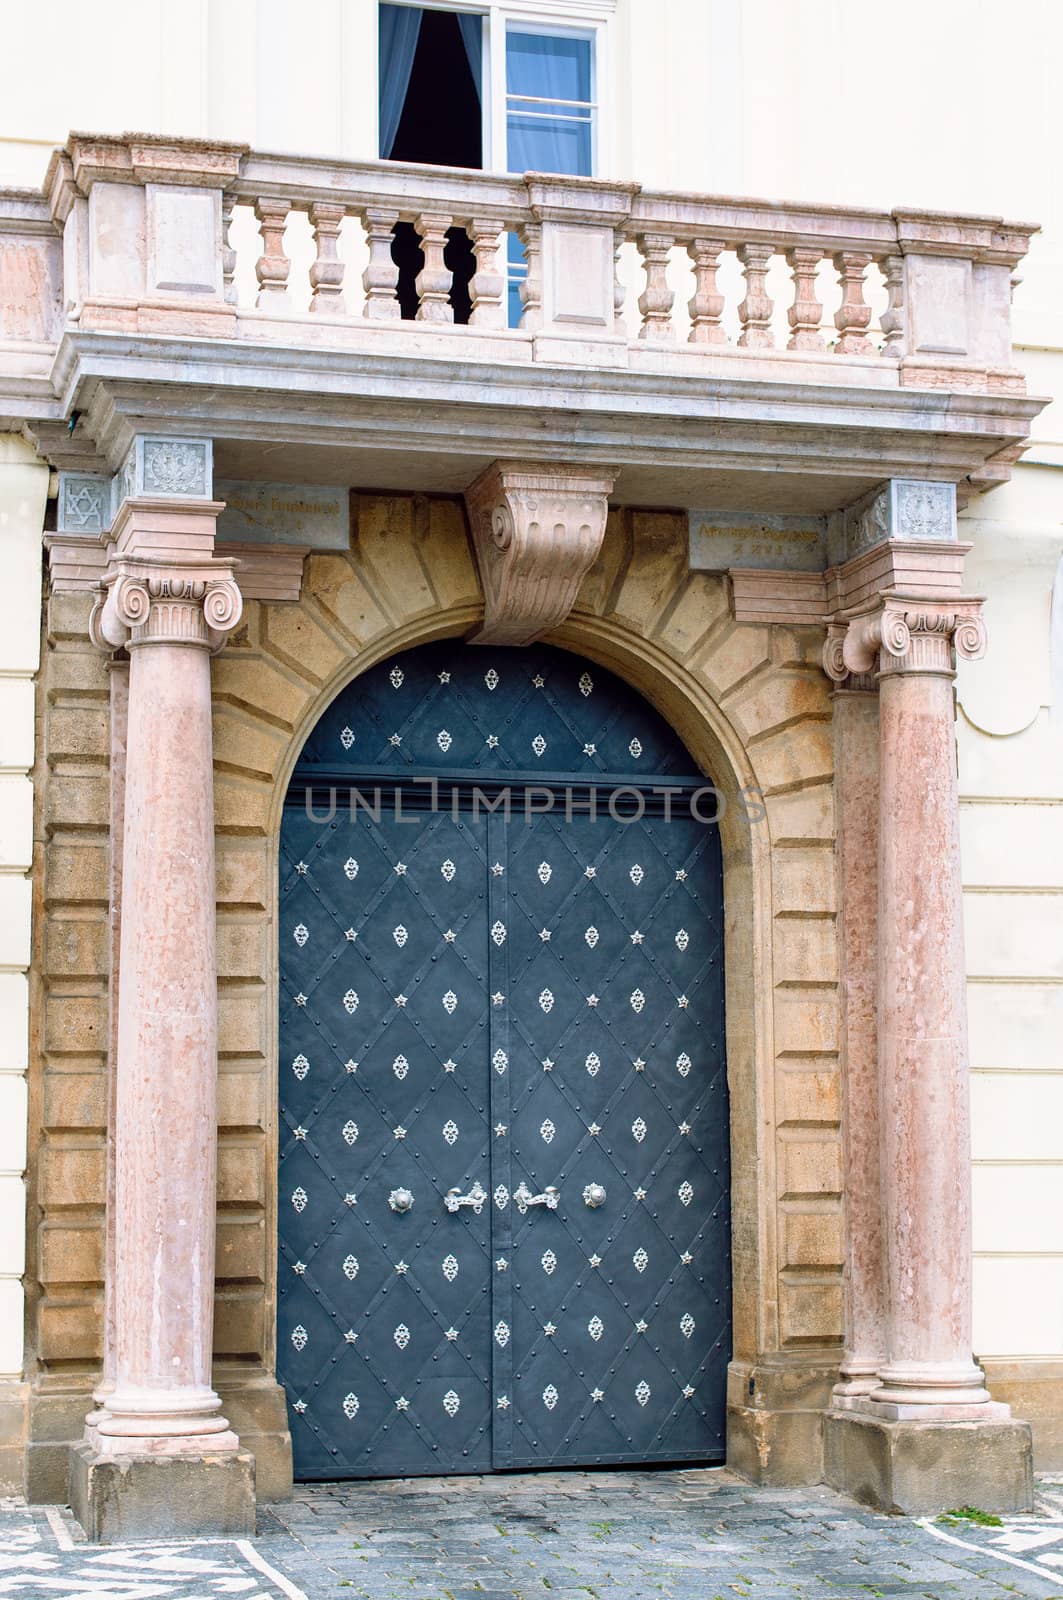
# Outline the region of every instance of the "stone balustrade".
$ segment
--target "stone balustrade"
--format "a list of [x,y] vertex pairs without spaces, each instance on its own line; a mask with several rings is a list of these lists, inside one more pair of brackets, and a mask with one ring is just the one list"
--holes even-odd
[[[392,337],[395,350],[527,363],[556,362],[815,382],[1022,394],[1023,380],[1010,361],[1010,275],[1027,248],[1032,227],[991,218],[791,204],[643,190],[638,184],[532,174],[518,177],[455,169],[258,154],[236,145],[151,138],[74,136],[52,159],[43,200],[25,193],[0,195],[0,375],[17,370],[23,395],[33,368],[69,328],[355,347]],[[511,328],[507,294],[507,234],[523,243],[518,326]]]

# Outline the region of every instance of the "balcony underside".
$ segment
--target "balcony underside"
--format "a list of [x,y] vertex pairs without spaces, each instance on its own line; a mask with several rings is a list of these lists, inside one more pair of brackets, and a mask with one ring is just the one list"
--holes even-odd
[[1027,396],[888,386],[879,360],[869,382],[866,362],[833,357],[830,383],[810,378],[807,360],[788,378],[778,354],[742,358],[741,378],[725,370],[734,363],[695,353],[684,372],[674,357],[619,367],[549,359],[550,346],[539,339],[534,362],[520,360],[529,341],[517,335],[482,341],[493,350],[474,349],[467,330],[432,335],[430,355],[400,328],[360,349],[76,330],[65,332],[50,372],[51,399],[28,422],[52,464],[74,470],[114,470],[137,430],[208,435],[214,439],[216,471],[224,477],[459,493],[494,459],[514,457],[620,468],[613,499],[624,504],[738,508],[767,513],[825,513],[841,508],[889,476],[991,482],[993,456],[1009,464],[1043,402]]

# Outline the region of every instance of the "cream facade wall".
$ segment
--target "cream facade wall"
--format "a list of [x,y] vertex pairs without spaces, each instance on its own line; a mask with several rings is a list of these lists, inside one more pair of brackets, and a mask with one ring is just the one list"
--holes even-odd
[[[1015,333],[1032,392],[1063,397],[1063,189],[1050,177],[1063,134],[1063,106],[1052,79],[1063,41],[1063,18],[1053,0],[1019,0],[1003,25],[995,0],[898,0],[888,14],[829,0],[576,0],[514,0],[512,10],[605,23],[603,173],[678,188],[872,205],[885,202],[1028,215],[1042,223],[1015,296]],[[963,530],[972,540],[971,589],[989,594],[990,651],[984,663],[963,666],[959,683],[964,866],[967,889],[975,1160],[976,1346],[1014,1385],[1004,1397],[1029,1410],[1025,1379],[1063,1383],[1063,1254],[1057,1221],[1063,1199],[1063,972],[1058,931],[1063,889],[1063,720],[1053,721],[1048,615],[1063,538],[1063,404],[1056,402],[1034,424],[1034,445],[1010,483],[970,503]],[[58,0],[22,21],[25,57],[48,65],[16,76],[0,110],[0,182],[36,184],[70,126],[209,135],[277,148],[356,157],[375,157],[375,0],[321,0],[312,20],[291,0],[100,0],[92,9]],[[17,989],[22,949],[17,932],[2,971]],[[904,41],[903,68],[884,70],[897,41]],[[18,798],[4,804],[17,837]],[[4,675],[33,671],[29,653]],[[13,881],[26,869],[14,848]],[[17,797],[21,748],[9,792]]]
[[0,556],[5,577],[0,592],[0,1040],[0,1403],[0,1478],[18,1478],[24,1314],[22,1279],[25,1263],[25,1185],[29,1029],[28,970],[30,965],[33,834],[33,788],[29,775],[34,759],[34,678],[39,665],[42,531],[49,474],[30,447],[12,435],[0,435]]

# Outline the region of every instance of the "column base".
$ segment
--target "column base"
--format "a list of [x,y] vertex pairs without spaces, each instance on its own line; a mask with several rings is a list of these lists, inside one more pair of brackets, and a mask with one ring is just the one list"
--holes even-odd
[[966,1506],[997,1513],[1033,1510],[1032,1443],[1030,1426],[1006,1416],[1002,1419],[990,1418],[978,1421],[896,1420],[869,1415],[867,1409],[832,1409],[824,1418],[824,1473],[827,1484],[858,1501],[884,1511],[914,1515],[931,1514]]
[[70,1448],[70,1506],[90,1541],[106,1544],[140,1540],[209,1537],[251,1537],[255,1529],[255,1459],[247,1452],[105,1456],[83,1443]]

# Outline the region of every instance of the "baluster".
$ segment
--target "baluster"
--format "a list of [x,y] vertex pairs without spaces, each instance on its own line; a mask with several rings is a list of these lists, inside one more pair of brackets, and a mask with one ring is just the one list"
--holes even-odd
[[422,213],[415,221],[424,255],[424,266],[415,280],[419,299],[416,320],[437,323],[453,323],[453,310],[449,298],[453,274],[444,264],[444,253],[447,242],[447,232],[452,224],[452,217],[441,213]]
[[223,277],[223,298],[227,304],[237,304],[237,289],[235,281],[235,273],[237,261],[237,253],[230,243],[230,228],[236,203],[236,196],[223,192],[222,197],[221,224],[222,229],[221,236],[222,246],[221,253]]
[[668,256],[674,242],[671,235],[643,233],[637,236],[637,243],[643,256],[647,279],[645,289],[637,301],[644,320],[639,335],[640,339],[660,341],[674,340],[675,334],[671,319],[674,292],[667,281]]
[[309,275],[313,292],[310,307],[310,312],[343,317],[347,312],[343,292],[345,265],[338,255],[338,243],[341,225],[346,214],[346,208],[339,204],[315,202],[309,208],[310,220],[313,227],[317,256]]
[[490,328],[504,328],[507,322],[505,301],[506,279],[505,273],[499,270],[499,252],[502,246],[503,223],[497,219],[474,218],[468,224],[476,265],[476,270],[469,286],[472,307],[469,325]]
[[614,252],[614,269],[613,286],[614,308],[614,334],[625,339],[629,336],[625,313],[627,296],[627,287],[620,277],[620,267],[624,246],[626,242],[623,232],[619,230],[615,233]]
[[284,251],[283,236],[290,207],[287,199],[261,198],[255,203],[255,214],[262,229],[262,253],[256,263],[256,274],[260,287],[256,302],[257,306],[280,310],[289,307],[287,284],[291,264]]
[[881,317],[881,325],[885,338],[882,354],[899,360],[905,353],[904,276],[904,258],[894,254],[882,259],[880,263],[885,279],[888,297],[888,305]]
[[842,303],[834,319],[840,335],[835,347],[836,353],[857,354],[871,351],[874,347],[865,333],[871,319],[871,309],[863,300],[863,273],[871,259],[870,255],[857,252],[843,251],[834,255],[833,262],[841,277]]
[[737,254],[745,272],[746,292],[739,309],[743,330],[738,341],[739,346],[746,348],[769,348],[775,345],[770,326],[773,303],[766,290],[765,280],[769,262],[774,252],[772,246],[756,243],[740,245]]
[[520,225],[517,231],[525,250],[527,270],[525,277],[518,287],[523,310],[519,326],[522,331],[533,332],[542,327],[542,229],[539,223],[527,222]]
[[793,272],[794,286],[794,303],[788,308],[787,317],[792,330],[787,349],[818,351],[825,349],[825,341],[821,331],[822,307],[816,292],[816,274],[824,252],[818,247],[795,246],[786,252],[786,259]]
[[369,251],[369,260],[363,272],[363,284],[365,291],[364,317],[375,320],[400,319],[401,310],[397,295],[399,269],[392,256],[393,230],[398,220],[398,213],[392,210],[368,206],[363,213],[363,220]]
[[695,268],[695,292],[688,304],[692,324],[689,335],[689,343],[724,344],[728,342],[721,320],[725,305],[725,297],[718,291],[717,274],[720,255],[725,247],[725,242],[696,237],[687,248]]

